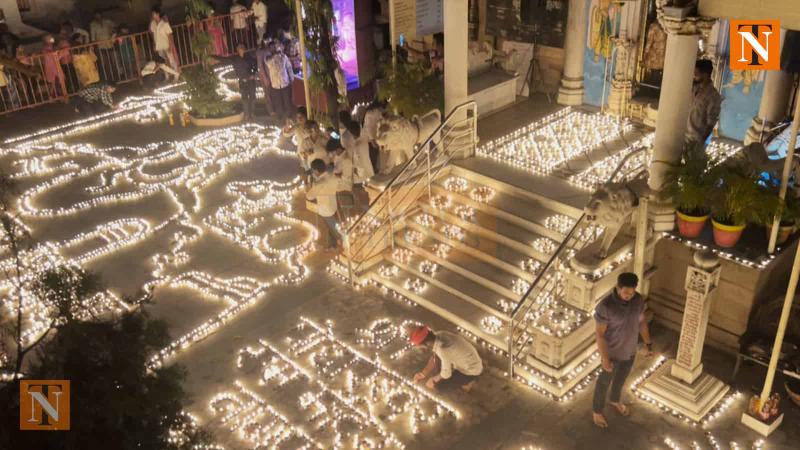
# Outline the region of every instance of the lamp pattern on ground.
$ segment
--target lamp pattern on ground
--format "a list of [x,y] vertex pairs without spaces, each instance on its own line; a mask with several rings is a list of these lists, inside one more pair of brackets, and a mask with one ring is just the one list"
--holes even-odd
[[390,355],[389,360],[401,359],[411,348],[403,331],[404,326],[417,324],[409,320],[397,325],[389,319],[379,319],[371,323],[368,328],[356,330],[356,344],[347,342],[336,335],[330,322],[323,325],[303,317],[280,346],[265,339],[258,340],[258,345],[242,348],[236,361],[240,377],[232,386],[215,395],[208,404],[212,415],[229,429],[247,448],[365,449],[401,449],[419,433],[459,419],[461,412],[444,400],[390,367],[379,355]]
[[600,145],[622,136],[632,128],[631,122],[608,115],[594,114],[565,108],[506,136],[491,141],[477,149],[477,154],[538,175],[550,175],[570,160],[587,155]]
[[[314,225],[292,216],[292,200],[302,188],[300,177],[284,182],[266,180],[246,181],[230,180],[230,170],[269,155],[294,158],[294,153],[277,149],[278,129],[251,124],[204,132],[187,141],[154,143],[140,147],[96,148],[90,145],[53,141],[50,145],[26,144],[9,149],[0,156],[3,162],[16,169],[13,175],[23,188],[17,206],[21,220],[38,226],[52,222],[74,221],[74,216],[94,217],[100,224],[59,241],[42,241],[21,255],[24,266],[36,269],[25,272],[20,282],[25,286],[46,269],[61,266],[80,267],[136,246],[152,246],[154,240],[169,244],[152,251],[150,279],[143,287],[146,293],[164,289],[189,288],[202,298],[226,303],[224,309],[174,341],[151,358],[150,365],[157,368],[168,357],[204,338],[265,296],[273,286],[301,282],[309,272],[301,261],[314,248],[318,233]],[[266,265],[277,266],[279,274],[266,279],[243,277],[222,278],[209,272],[184,268],[197,250],[191,246],[204,236],[218,236]],[[48,327],[52,312],[27,290],[23,290],[24,337],[30,342]],[[112,314],[136,306],[122,301],[113,287],[92,299],[92,312],[99,314]],[[206,204],[205,195],[213,185],[224,186],[225,200]],[[5,294],[0,306],[13,313],[16,302]],[[8,293],[17,281],[6,279],[0,286],[1,292]],[[132,214],[141,216],[114,218],[103,222],[105,215]],[[10,268],[13,263],[7,255],[0,263],[0,267]],[[295,235],[291,245],[281,246],[276,242]],[[54,198],[59,200],[59,206],[48,207]],[[152,211],[154,202],[159,202],[158,214]],[[120,214],[119,205],[131,205]]]

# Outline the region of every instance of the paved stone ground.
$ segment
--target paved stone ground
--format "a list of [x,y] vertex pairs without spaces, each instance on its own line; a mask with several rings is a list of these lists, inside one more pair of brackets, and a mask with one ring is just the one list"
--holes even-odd
[[[301,285],[273,287],[249,307],[210,336],[168,360],[186,365],[190,373],[186,387],[194,400],[187,408],[215,431],[220,443],[231,449],[251,448],[241,436],[228,430],[209,408],[209,403],[216,394],[233,390],[234,380],[240,380],[280,412],[294,409],[303,390],[290,383],[279,388],[258,385],[258,371],[236,368],[240,349],[259,346],[259,338],[284,347],[284,337],[295,335],[294,327],[304,316],[321,324],[330,319],[335,336],[351,344],[356,341],[356,328],[367,328],[375,319],[390,318],[397,324],[407,319],[428,322],[436,328],[453,329],[451,325],[424,310],[388,300],[372,289],[356,292],[324,272],[330,254],[312,253],[304,262],[310,273]],[[442,420],[423,426],[415,437],[405,427],[394,424],[390,427],[410,449],[519,449],[524,448],[561,449],[665,449],[664,438],[669,437],[687,449],[694,440],[704,448],[710,448],[701,429],[690,427],[641,402],[634,402],[632,416],[627,420],[609,413],[610,430],[599,430],[590,423],[591,392],[584,392],[563,405],[503,378],[504,362],[483,350],[482,354],[491,365],[472,396],[457,392],[437,393],[437,397],[462,413],[461,420]],[[171,244],[163,236],[145,245],[138,245],[99,260],[89,266],[103,274],[113,288],[129,293],[149,277],[148,257]],[[213,267],[215,275],[226,278],[241,275],[263,278],[272,274],[272,269],[262,267],[247,254],[211,237],[195,244],[189,268],[200,270]],[[99,147],[115,145],[142,145],[153,142],[185,140],[197,133],[198,129],[169,127],[163,123],[144,125],[126,124],[114,125],[68,139],[70,143],[90,142]],[[171,324],[173,337],[186,332],[222,308],[219,304],[198,298],[191,291],[177,290],[157,294],[155,304],[147,308]],[[480,131],[483,138],[522,126],[551,108],[528,101],[482,121]],[[744,397],[709,427],[724,449],[731,440],[748,449],[758,436],[737,423],[746,402]],[[249,164],[234,169],[225,181],[266,178],[286,180],[293,176],[293,165],[285,158],[259,157]],[[38,239],[61,239],[113,213],[103,209],[50,223],[43,221],[34,225]],[[767,449],[787,449],[800,447],[800,412],[796,406],[787,404],[784,424],[767,442]],[[706,370],[728,381],[733,364],[733,358],[708,349],[704,359]],[[425,355],[414,349],[388,365],[407,379],[424,363]],[[733,388],[746,392],[760,387],[764,373],[762,368],[745,366]],[[654,326],[654,338],[658,352],[673,356],[678,339],[674,333]],[[116,215],[163,216],[163,205],[143,203],[134,208],[120,210]],[[209,209],[226,204],[216,185],[203,195]],[[45,197],[48,207],[75,200],[67,191]],[[296,217],[316,223],[295,196]],[[639,355],[632,378],[653,362]],[[38,114],[27,113],[19,118],[28,127]],[[308,364],[308,359],[290,353],[299,364]],[[16,118],[3,118],[5,131]],[[289,236],[283,244],[288,245],[298,236]]]

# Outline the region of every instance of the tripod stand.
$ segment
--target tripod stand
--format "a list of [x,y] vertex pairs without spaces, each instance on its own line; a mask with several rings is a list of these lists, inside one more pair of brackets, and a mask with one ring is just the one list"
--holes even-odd
[[[527,85],[529,89],[529,96],[537,86],[536,82],[544,82],[540,77],[540,72],[536,58],[536,50],[538,47],[539,31],[537,26],[534,32],[529,65],[525,80],[519,91],[518,95],[521,95]],[[551,93],[544,90],[542,90],[546,96],[548,103],[552,103]]]

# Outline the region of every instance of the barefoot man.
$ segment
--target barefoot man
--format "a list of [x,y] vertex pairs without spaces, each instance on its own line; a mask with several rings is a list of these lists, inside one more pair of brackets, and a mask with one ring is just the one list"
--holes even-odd
[[602,370],[596,384],[593,401],[593,421],[598,427],[605,428],[609,426],[603,413],[609,386],[611,385],[610,404],[621,416],[628,416],[630,412],[628,406],[620,401],[621,393],[624,383],[630,372],[637,349],[638,335],[641,334],[650,356],[651,352],[651,340],[647,322],[644,317],[644,300],[636,290],[638,278],[634,273],[623,273],[618,276],[617,284],[613,291],[598,304],[595,311],[597,347],[601,356]]
[[[482,361],[476,349],[463,336],[446,331],[434,331],[425,325],[418,327],[413,327],[408,330],[411,343],[415,346],[423,346],[431,349],[433,354],[423,370],[414,375],[414,382],[419,383],[427,379],[426,386],[431,389],[445,389],[449,387],[459,386],[466,392],[472,391],[483,369]],[[430,376],[438,370],[438,375]]]

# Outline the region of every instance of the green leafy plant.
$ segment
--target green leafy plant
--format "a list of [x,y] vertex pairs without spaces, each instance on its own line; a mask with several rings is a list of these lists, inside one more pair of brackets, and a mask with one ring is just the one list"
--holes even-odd
[[[303,25],[305,36],[305,46],[308,54],[307,63],[309,67],[309,81],[311,89],[326,94],[329,119],[334,126],[338,128],[338,105],[337,101],[338,85],[335,74],[340,68],[337,54],[338,38],[333,32],[334,11],[330,0],[301,0],[301,6],[303,10]],[[297,15],[295,0],[286,0],[286,5]]]
[[766,223],[772,220],[777,212],[781,212],[782,204],[778,196],[770,189],[762,185],[758,175],[752,172],[748,167],[734,164],[716,166],[711,172],[717,181],[711,194],[712,214],[716,222],[727,225],[744,225],[748,223]]
[[233,108],[231,104],[224,102],[222,97],[217,90],[219,81],[215,73],[211,70],[199,65],[184,69],[182,74],[183,78],[186,82],[186,102],[195,117],[204,118],[225,116],[231,113]]
[[188,0],[185,7],[187,24],[193,29],[191,40],[192,52],[201,60],[198,65],[183,70],[182,76],[186,84],[186,102],[194,116],[200,118],[220,117],[231,114],[233,110],[232,105],[224,101],[223,97],[218,93],[219,80],[211,67],[210,59],[212,44],[211,37],[202,24],[202,19],[213,15],[213,10],[206,0]]
[[714,174],[709,172],[709,161],[702,153],[694,151],[694,149],[687,148],[681,162],[670,168],[666,175],[665,183],[661,192],[662,199],[673,202],[679,211],[690,216],[701,217],[709,214],[709,196],[714,184]]
[[379,85],[378,94],[379,98],[388,102],[391,108],[408,118],[414,115],[422,115],[433,109],[444,110],[444,88],[442,79],[436,74],[428,71],[420,64],[405,63],[398,61],[394,68],[390,63],[384,66],[383,71],[386,75]]

